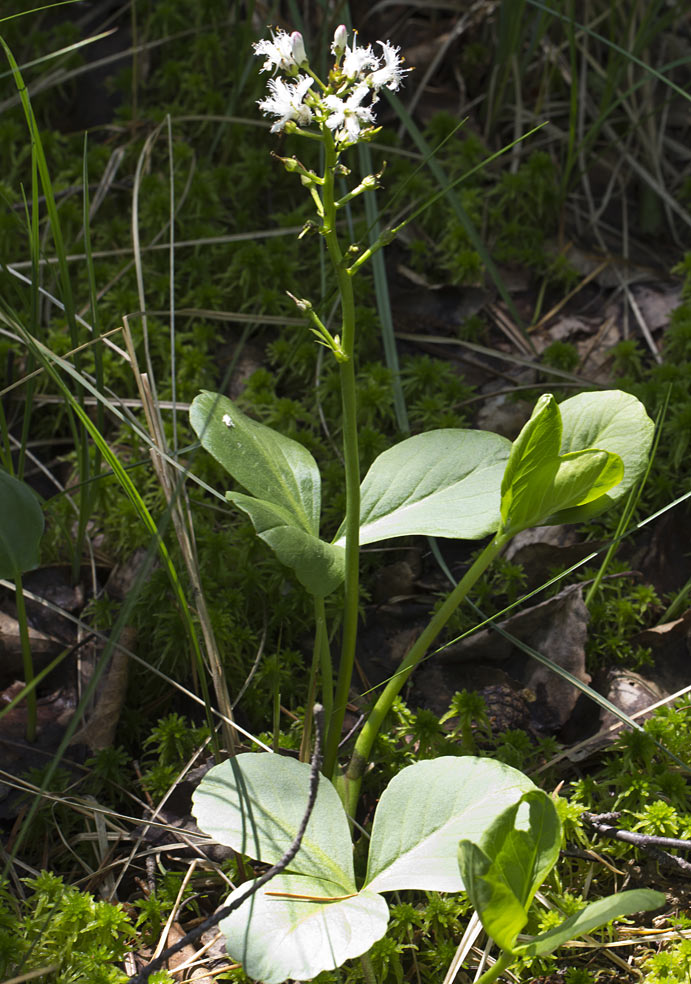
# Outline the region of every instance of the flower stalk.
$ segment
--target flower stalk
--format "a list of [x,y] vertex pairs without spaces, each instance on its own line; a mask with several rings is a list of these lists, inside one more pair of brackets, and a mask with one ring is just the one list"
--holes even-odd
[[343,356],[339,361],[343,422],[343,441],[346,499],[344,620],[341,655],[334,697],[334,703],[326,740],[323,769],[326,776],[333,775],[337,762],[337,755],[356,651],[359,592],[359,554],[360,478],[357,423],[357,400],[354,361],[355,335],[355,307],[353,283],[344,265],[343,256],[336,229],[336,204],[334,190],[334,179],[337,162],[336,146],[330,130],[324,131],[325,163],[325,178],[322,194],[324,213],[322,231],[337,278],[340,292],[342,325],[341,346]]
[[[332,706],[325,746],[323,772],[332,778],[337,768],[337,755],[355,659],[358,626],[360,486],[355,369],[356,332],[353,269],[348,267],[353,246],[341,247],[336,224],[337,211],[357,196],[378,186],[381,173],[365,177],[353,190],[336,199],[335,174],[348,172],[339,161],[342,151],[362,140],[370,139],[377,131],[374,110],[380,89],[398,90],[406,73],[397,49],[387,42],[379,42],[380,54],[370,45],[358,47],[356,35],[349,47],[347,29],[342,24],[336,29],[331,50],[335,60],[326,83],[311,70],[301,34],[280,31],[254,45],[256,55],[266,58],[261,70],[273,72],[268,82],[269,95],[257,103],[264,114],[275,118],[270,132],[284,131],[322,141],[325,159],[323,176],[304,167],[296,158],[279,158],[288,172],[297,173],[313,199],[327,250],[337,279],[341,306],[341,334],[333,336],[307,300],[290,296],[309,319],[318,342],[331,350],[338,363],[340,376],[346,503],[344,605],[342,645],[338,674],[333,695],[324,693],[323,704]],[[331,689],[327,673],[322,665],[322,687]],[[309,128],[316,123],[319,133]],[[318,634],[324,630],[318,623]]]

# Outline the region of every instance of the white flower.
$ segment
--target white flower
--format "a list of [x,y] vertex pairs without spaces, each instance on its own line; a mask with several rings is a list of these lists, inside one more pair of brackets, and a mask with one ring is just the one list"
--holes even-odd
[[359,105],[369,92],[369,87],[364,83],[360,83],[346,101],[334,95],[327,96],[322,103],[331,111],[326,121],[327,126],[332,130],[338,129],[337,139],[341,141],[357,142],[363,124],[373,124],[375,120],[372,108]]
[[411,70],[402,68],[402,60],[398,54],[400,48],[392,46],[389,42],[378,42],[382,49],[384,66],[376,70],[366,81],[377,91],[382,87],[386,87],[393,91],[398,90],[405,74]]
[[281,131],[289,120],[293,120],[300,125],[308,125],[312,119],[312,111],[303,101],[306,94],[314,80],[306,76],[298,76],[295,83],[289,83],[277,78],[270,79],[268,83],[271,96],[257,102],[264,115],[275,115],[279,119],[271,126],[271,132]]
[[354,37],[352,48],[346,47],[341,69],[344,75],[349,79],[359,79],[363,77],[364,72],[368,69],[376,70],[379,66],[379,59],[374,53],[371,45],[364,47],[357,47],[357,37]]
[[343,23],[336,28],[332,45],[330,49],[338,60],[346,50],[348,33],[346,26]]
[[298,64],[295,59],[293,38],[284,31],[279,29],[276,35],[270,40],[263,39],[252,45],[256,56],[266,56],[266,60],[260,71],[266,71],[279,70],[290,73],[296,71]]

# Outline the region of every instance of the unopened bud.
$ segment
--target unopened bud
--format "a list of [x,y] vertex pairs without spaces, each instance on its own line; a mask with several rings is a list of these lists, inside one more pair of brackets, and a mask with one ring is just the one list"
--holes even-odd
[[295,63],[300,66],[307,62],[307,58],[302,34],[296,31],[291,34],[292,52]]
[[312,304],[306,299],[297,297],[287,290],[286,293],[300,310],[306,312],[312,310]]
[[275,153],[271,155],[281,162],[287,172],[294,173],[303,170],[303,167],[294,155],[292,158],[281,157]]
[[345,51],[347,43],[348,32],[345,25],[341,24],[336,29],[334,33],[334,38],[332,46],[332,51],[337,58],[341,57]]

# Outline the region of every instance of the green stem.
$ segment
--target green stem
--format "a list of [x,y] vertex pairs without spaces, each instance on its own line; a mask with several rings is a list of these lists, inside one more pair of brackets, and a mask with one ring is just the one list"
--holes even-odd
[[366,953],[360,956],[360,960],[366,984],[377,984],[376,977],[372,963],[368,954]]
[[[313,653],[308,686],[307,709],[312,708],[317,700],[318,683],[321,683],[321,694],[320,699],[323,709],[324,720],[329,720],[333,705],[333,684],[331,659],[327,627],[324,599],[314,596],[314,605],[315,631]],[[305,715],[298,761],[309,763],[312,753],[313,716],[307,712]]]
[[317,654],[319,659],[321,674],[321,702],[324,709],[324,721],[330,720],[333,706],[333,684],[332,667],[325,608],[324,598],[315,598],[316,643],[318,648]]
[[357,740],[347,771],[347,799],[346,810],[351,816],[355,815],[362,777],[367,766],[373,745],[384,719],[391,708],[393,702],[415,667],[419,664],[455,610],[490,564],[512,537],[508,534],[498,533],[479,555],[416,640],[404,658],[395,674],[389,681],[373,707]]
[[342,646],[340,662],[326,744],[323,770],[326,776],[332,776],[336,768],[338,749],[353,670],[356,646],[359,596],[359,548],[360,478],[357,423],[357,405],[354,362],[355,316],[354,294],[352,280],[343,263],[343,256],[336,230],[336,206],[334,190],[334,173],[337,162],[337,152],[331,132],[324,126],[325,169],[322,196],[324,212],[322,231],[337,276],[341,302],[342,327],[341,342],[342,358],[339,362],[342,402],[344,463],[346,494],[345,546],[345,592]]
[[[15,576],[17,620],[19,627],[25,683],[28,687],[33,681],[34,677],[34,670],[29,637],[28,627],[21,574],[17,572]],[[36,738],[37,722],[37,700],[35,687],[28,692],[26,697],[27,705],[27,714],[26,735],[27,741],[34,742]]]
[[507,951],[503,950],[493,966],[483,973],[475,984],[492,984],[499,976],[505,970],[514,962],[514,956]]

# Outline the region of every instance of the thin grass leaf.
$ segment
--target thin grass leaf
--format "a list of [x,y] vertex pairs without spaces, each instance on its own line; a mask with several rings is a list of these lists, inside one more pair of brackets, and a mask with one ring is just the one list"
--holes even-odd
[[[28,348],[34,351],[36,357],[64,395],[65,399],[96,445],[137,512],[145,527],[152,536],[173,589],[197,665],[200,684],[204,696],[210,733],[215,735],[210,712],[210,701],[203,655],[192,615],[184,591],[165,543],[161,531],[154,520],[129,475],[85,410],[80,405],[54,366],[65,368],[65,363],[45,346],[22,330],[22,335]],[[169,513],[163,522],[168,522]],[[75,370],[70,367],[73,375]]]
[[[28,62],[25,62],[18,68],[23,72],[30,68],[41,65],[65,55],[73,53],[81,48],[110,36],[117,32],[117,28],[113,28],[99,34],[78,41],[65,47],[56,50],[40,56]],[[13,73],[10,71],[0,72],[0,80],[10,76]],[[12,19],[13,18],[0,18],[0,23]],[[81,2],[81,0],[66,0],[66,2]],[[58,6],[58,4],[51,4],[50,6]]]
[[[381,330],[382,342],[386,364],[391,374],[394,411],[398,428],[403,433],[409,433],[410,429],[402,383],[391,308],[387,274],[382,251],[377,251],[372,258],[372,269]],[[371,194],[364,194],[364,201],[370,246],[378,239],[381,231],[376,197]],[[373,165],[369,146],[365,143],[359,143],[358,150],[362,177],[373,172]]]
[[675,83],[658,70],[638,57],[630,51],[583,24],[577,22],[566,14],[562,14],[558,9],[546,6],[538,0],[527,0],[531,5],[543,11],[552,17],[556,18],[567,24],[573,25],[586,34],[598,40],[621,55],[627,60],[641,68],[647,73],[671,88],[686,100],[691,101],[691,94]]

